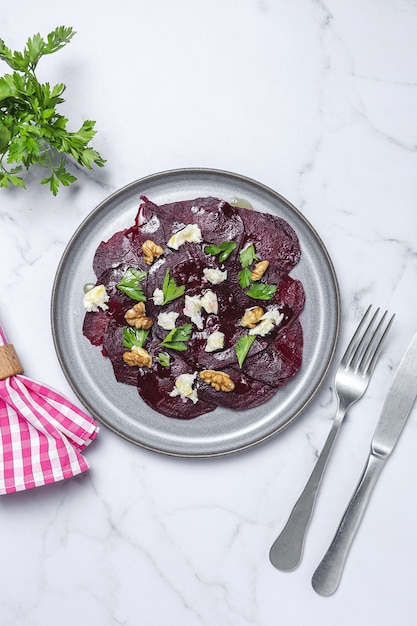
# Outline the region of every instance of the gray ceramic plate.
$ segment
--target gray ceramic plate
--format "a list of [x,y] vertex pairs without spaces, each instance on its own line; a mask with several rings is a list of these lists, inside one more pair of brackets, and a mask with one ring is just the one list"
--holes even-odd
[[[334,355],[339,329],[340,307],[337,281],[331,261],[319,236],[299,211],[277,193],[253,180],[227,172],[203,169],[182,169],[159,173],[139,180],[123,188],[101,203],[82,223],[67,246],[57,270],[52,296],[52,328],[57,355],[67,379],[82,403],[98,420],[123,437],[147,449],[171,455],[191,457],[207,457],[227,454],[248,448],[269,438],[290,424],[307,405],[322,383]],[[293,226],[299,237],[302,250],[302,259],[291,275],[302,280],[306,293],[306,305],[301,318],[305,342],[302,368],[290,383],[281,389],[266,403],[253,409],[237,412],[221,408],[192,420],[170,419],[152,410],[142,401],[134,387],[116,382],[109,359],[103,357],[99,348],[92,346],[82,333],[83,313],[83,284],[96,281],[92,269],[92,260],[98,244],[133,223],[142,194],[159,204],[205,196],[213,196],[229,201],[235,198],[248,200],[255,209],[281,216]]]

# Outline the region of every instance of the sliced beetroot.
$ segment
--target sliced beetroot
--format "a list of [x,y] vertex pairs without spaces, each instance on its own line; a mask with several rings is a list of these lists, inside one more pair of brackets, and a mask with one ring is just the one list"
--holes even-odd
[[98,311],[96,312],[86,312],[83,323],[83,334],[94,346],[98,346],[102,345],[105,331],[110,319],[106,312],[102,311]]
[[245,235],[243,241],[243,248],[252,243],[254,244],[256,253],[260,260],[267,260],[279,268],[282,275],[288,273],[299,261],[301,253],[298,237],[294,230],[286,221],[279,217],[269,214],[241,208],[239,211],[245,227]]
[[[303,335],[298,318],[304,307],[305,295],[302,283],[287,274],[301,257],[297,235],[289,224],[276,216],[234,207],[216,197],[200,198],[158,206],[143,196],[134,224],[99,245],[93,260],[98,285],[103,283],[109,296],[108,310],[85,314],[83,333],[95,345],[103,345],[103,354],[111,360],[116,381],[137,386],[141,398],[153,409],[169,417],[187,419],[212,411],[218,406],[242,410],[255,406],[267,400],[299,370],[302,361]],[[141,284],[145,297],[146,316],[151,317],[154,323],[144,346],[153,358],[152,367],[128,366],[123,359],[123,329],[127,327],[125,312],[137,303],[116,286],[130,267],[147,272]],[[278,308],[284,319],[264,337],[256,337],[241,368],[237,362],[236,342],[247,335],[249,329],[241,326],[240,322],[246,310],[260,305],[265,312]],[[254,244],[257,260],[269,260],[269,265],[261,281],[277,287],[270,300],[258,300],[248,295],[240,283],[242,268],[240,254],[250,243]],[[185,351],[180,352],[166,348],[161,344],[170,331],[158,325],[158,315],[162,313],[177,312],[175,327],[191,323],[192,331]],[[201,328],[184,314],[185,296],[203,296],[209,289],[217,296],[218,312],[201,311]],[[236,385],[232,392],[218,392],[199,378],[198,371],[212,369],[228,373]],[[185,242],[177,251],[167,247],[169,237],[188,224],[198,224],[202,235],[202,243]],[[167,270],[177,286],[184,286],[185,294],[161,306],[154,300],[155,290],[162,288]],[[195,384],[199,399],[196,403],[173,393],[178,375],[196,372],[197,376]],[[146,239],[150,239],[163,248],[163,254],[150,266],[145,263],[141,246]],[[218,253],[210,254],[206,249],[209,244],[217,245],[234,240],[236,247],[227,259],[220,259]],[[207,339],[216,331],[224,333],[224,345],[211,352],[206,351]],[[227,273],[227,280],[213,285],[204,273],[208,269],[218,269]],[[157,357],[162,351],[170,356],[170,363],[163,366]]]
[[246,374],[255,378],[262,383],[277,387],[284,385],[287,381],[295,375],[301,366],[302,360],[303,338],[302,328],[299,320],[295,320],[292,324],[279,334],[276,340],[264,350],[254,355],[247,358],[243,364],[241,371]]
[[226,202],[213,197],[199,198],[192,200],[172,203],[160,207],[160,212],[164,225],[168,225],[167,242],[171,236],[185,225],[190,224],[196,224],[200,228],[202,235],[203,243],[210,243],[219,244],[225,241],[234,241],[239,245],[244,235],[244,225],[238,209],[230,205]]
[[259,405],[270,399],[276,392],[276,388],[264,383],[249,376],[243,372],[232,368],[227,367],[220,370],[229,375],[235,386],[234,390],[230,392],[217,391],[210,385],[200,379],[199,383],[198,394],[200,398],[206,402],[211,402],[223,407],[236,410],[245,410]]
[[203,400],[195,403],[190,398],[183,398],[179,395],[172,395],[175,389],[175,383],[178,377],[183,374],[193,374],[193,371],[180,355],[170,351],[170,364],[167,366],[162,366],[157,357],[158,352],[163,351],[155,342],[150,349],[153,355],[153,363],[152,368],[143,368],[139,369],[138,388],[139,396],[153,409],[169,417],[181,419],[190,419],[214,410],[217,405]]
[[141,264],[141,255],[132,245],[131,237],[125,231],[116,233],[106,242],[101,242],[96,251],[93,261],[93,269],[96,275],[99,276],[108,270],[117,267],[121,265],[137,267]]
[[304,288],[300,280],[296,280],[287,274],[278,284],[278,288],[274,298],[274,303],[275,303],[282,307],[287,307],[291,309],[294,317],[298,317],[304,309],[305,301],[305,293]]

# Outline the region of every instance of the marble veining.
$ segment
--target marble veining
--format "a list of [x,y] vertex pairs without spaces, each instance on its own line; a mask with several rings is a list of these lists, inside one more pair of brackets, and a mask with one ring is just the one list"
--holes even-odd
[[[77,32],[73,42],[46,62],[40,78],[66,84],[64,111],[76,127],[85,119],[97,120],[94,146],[107,161],[105,168],[88,172],[70,164],[79,181],[53,198],[34,171],[27,174],[27,190],[0,188],[0,318],[29,375],[47,383],[77,402],[56,359],[50,327],[50,298],[57,265],[73,233],[92,210],[110,194],[140,177],[175,167],[211,167],[243,174],[270,186],[294,204],[314,226],[329,251],[340,285],[342,312],[340,340],[334,363],[323,385],[304,413],[279,435],[251,450],[224,458],[201,460],[168,458],[137,447],[102,427],[98,438],[86,452],[92,468],[77,479],[0,499],[2,573],[0,624],[10,626],[123,626],[175,624],[190,626],[353,625],[416,626],[415,580],[417,507],[415,500],[417,409],[413,411],[390,462],[384,470],[349,557],[340,588],[332,598],[319,598],[311,588],[311,576],[328,546],[362,470],[384,397],[400,359],[417,328],[417,221],[416,198],[417,142],[417,2],[413,0],[368,0],[343,3],[338,0],[232,0],[207,3],[177,0],[60,3],[41,0],[35,4],[10,6],[3,17],[0,36],[11,48],[20,48],[37,30],[45,34],[59,24],[72,25]],[[269,547],[282,528],[311,471],[329,431],[336,408],[332,382],[337,362],[366,307],[372,303],[397,314],[389,340],[365,398],[352,408],[339,435],[319,495],[300,567],[288,575],[273,569],[268,560]]]

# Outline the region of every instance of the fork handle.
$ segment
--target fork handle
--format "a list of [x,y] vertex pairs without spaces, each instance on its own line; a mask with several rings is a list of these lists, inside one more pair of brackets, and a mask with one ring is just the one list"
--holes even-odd
[[376,456],[371,453],[361,478],[343,516],[334,538],[321,562],[313,575],[312,584],[315,591],[321,595],[328,596],[335,592],[339,585],[349,550],[351,546],[364,514],[371,495],[386,459]]
[[315,504],[316,497],[327,462],[346,410],[340,406],[329,434],[310,477],[304,489],[294,507],[284,528],[271,547],[269,557],[272,564],[281,571],[291,571],[296,568],[301,559],[306,534]]

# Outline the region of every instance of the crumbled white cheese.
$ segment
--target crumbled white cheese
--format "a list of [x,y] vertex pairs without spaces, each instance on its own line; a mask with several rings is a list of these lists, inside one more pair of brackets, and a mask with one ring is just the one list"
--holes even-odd
[[202,239],[201,231],[198,225],[194,224],[189,224],[172,235],[167,244],[171,249],[178,250],[180,246],[186,242],[197,243],[201,243]]
[[162,290],[158,288],[156,288],[153,293],[153,300],[155,305],[162,305],[164,301],[164,295]]
[[193,385],[197,375],[197,371],[193,374],[182,374],[176,378],[174,389],[170,392],[170,396],[173,397],[180,396],[184,400],[190,399],[194,404],[198,401],[197,392],[193,387]]
[[211,313],[217,314],[218,310],[218,304],[217,295],[213,291],[209,290],[201,297],[201,305],[209,315]]
[[211,284],[215,285],[220,284],[227,279],[227,270],[223,271],[219,269],[213,268],[204,268],[203,273],[206,278]]
[[179,313],[172,311],[171,312],[159,313],[157,320],[158,325],[165,330],[171,330],[175,328],[176,321],[179,315]]
[[213,313],[217,315],[218,309],[218,304],[217,295],[209,289],[203,296],[185,296],[185,305],[183,311],[184,315],[190,318],[200,331],[203,327],[203,320],[201,314],[201,309],[203,309],[209,314]]
[[83,303],[85,309],[90,312],[95,312],[100,308],[107,311],[108,307],[107,303],[109,299],[109,295],[107,293],[104,285],[97,285],[91,289],[86,292],[84,296]]
[[185,295],[185,305],[183,311],[184,315],[190,318],[192,322],[196,325],[198,329],[203,329],[203,321],[201,315],[201,311],[202,305],[201,300],[199,296],[191,296]]
[[215,331],[210,334],[207,340],[205,351],[208,352],[213,352],[220,349],[224,348],[224,344],[225,334],[220,331]]
[[278,309],[270,309],[261,317],[258,324],[254,328],[249,330],[249,335],[258,335],[263,337],[270,333],[274,327],[276,325],[280,324],[284,316]]

